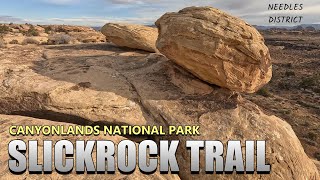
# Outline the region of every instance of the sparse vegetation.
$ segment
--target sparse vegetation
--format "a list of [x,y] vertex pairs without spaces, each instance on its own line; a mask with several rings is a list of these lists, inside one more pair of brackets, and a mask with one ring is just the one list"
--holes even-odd
[[308,132],[307,137],[309,139],[315,141],[317,140],[317,134],[313,132]]
[[24,45],[31,44],[39,44],[41,43],[37,40],[33,38],[27,37],[29,38],[23,39],[25,40],[21,43]]
[[19,44],[18,40],[15,39],[11,41],[10,40],[9,44]]
[[288,63],[284,65],[289,68],[293,68],[293,64],[292,63]]
[[39,36],[39,32],[34,28],[35,27],[31,25],[28,31],[26,32],[25,33],[26,36]]
[[320,77],[319,75],[315,75],[310,77],[305,78],[300,82],[299,87],[304,88],[309,88],[315,86],[320,83]]
[[65,44],[69,44],[73,42],[75,40],[72,37],[66,34],[56,34],[51,36],[50,36],[48,40],[48,44],[51,45]]
[[50,34],[52,31],[52,27],[51,26],[47,26],[43,29],[45,29],[45,33]]
[[4,25],[0,25],[0,34],[5,34],[9,32],[10,32],[10,28],[8,26]]
[[315,155],[316,158],[319,162],[320,160],[320,152],[316,152]]
[[295,72],[293,71],[286,71],[285,74],[287,76],[295,76]]
[[67,33],[69,32],[64,28],[61,26],[60,26],[54,31],[58,32],[62,32]]
[[261,89],[257,91],[257,94],[265,97],[272,97],[272,95],[269,90],[265,88],[261,88]]
[[290,90],[291,86],[289,83],[285,82],[282,82],[282,81],[278,83],[278,87],[281,89],[286,90]]

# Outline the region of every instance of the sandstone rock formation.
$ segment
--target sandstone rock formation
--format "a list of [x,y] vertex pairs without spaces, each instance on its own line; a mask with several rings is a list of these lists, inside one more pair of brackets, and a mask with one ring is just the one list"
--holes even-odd
[[102,42],[106,42],[106,38],[105,37],[101,32],[94,31],[92,32],[71,32],[67,34],[69,35],[78,41],[84,43],[91,43]]
[[160,52],[201,79],[210,83],[225,87],[235,91],[253,93],[268,82],[272,75],[270,56],[269,51],[264,42],[263,38],[256,29],[240,19],[227,14],[217,9],[209,7],[190,7],[182,10],[177,13],[167,13],[157,20],[156,24],[159,29],[159,36],[156,45]]
[[29,24],[17,25],[19,24],[0,24],[0,26],[4,27],[5,32],[1,33],[3,37],[5,44],[29,44],[24,42],[31,38],[39,42],[39,44],[50,44],[48,45],[57,44],[65,44],[86,43],[95,43],[106,42],[106,38],[102,33],[95,30],[93,28],[81,26],[55,25],[45,25],[41,26],[37,25],[37,26]]
[[109,40],[115,44],[119,46],[128,47],[130,48],[143,50],[151,52],[156,52],[157,50],[155,46],[155,43],[157,39],[158,34],[158,30],[156,28],[144,26],[143,25],[125,24],[119,24],[109,23],[102,27],[101,31],[107,38]]
[[[166,127],[170,125],[199,125],[201,136],[177,136],[161,137],[167,139],[178,139],[182,145],[187,140],[220,140],[224,142],[231,139],[244,141],[255,139],[267,141],[267,163],[271,163],[271,174],[261,175],[253,174],[207,175],[201,170],[200,175],[190,175],[189,160],[189,152],[184,149],[179,149],[177,156],[180,167],[180,172],[179,176],[183,179],[192,179],[196,178],[209,179],[320,179],[319,174],[312,160],[308,158],[295,134],[287,123],[277,117],[265,115],[256,105],[244,99],[238,94],[221,88],[209,86],[163,56],[158,54],[150,54],[142,52],[126,51],[110,44],[91,44],[83,45],[40,47],[29,47],[25,48],[17,47],[2,50],[0,54],[0,113],[29,116],[55,121],[89,125],[93,124],[162,125]],[[201,167],[203,168],[203,158],[201,154]],[[160,137],[152,137],[156,139]]]
[[[12,175],[8,169],[8,161],[9,157],[8,153],[8,149],[3,147],[8,147],[8,145],[11,140],[22,139],[21,137],[19,138],[13,136],[9,136],[7,131],[12,125],[30,126],[64,126],[65,129],[69,126],[76,126],[76,124],[54,122],[52,121],[21,116],[15,116],[1,115],[0,113],[0,120],[1,128],[5,129],[6,131],[1,131],[0,134],[1,139],[0,144],[1,147],[0,152],[0,175],[1,179],[27,179],[31,180],[42,179],[45,177],[41,174],[32,174],[26,173],[18,176]],[[178,180],[180,179],[178,175],[163,175],[158,171],[151,175],[146,175],[137,170],[133,174],[127,175],[121,174],[117,170],[115,174],[85,174],[81,175],[77,174],[74,169],[71,174],[67,175],[63,175],[59,174],[54,170],[52,174],[45,176],[50,176],[50,179],[80,179],[105,179],[109,180],[116,179],[142,179],[151,180],[156,179],[161,180],[165,179],[172,180]],[[62,138],[61,136],[51,136],[49,137],[42,134],[39,136],[37,136],[38,142],[40,147],[38,149],[40,155],[43,151],[43,144],[42,140],[51,140],[53,144],[57,141],[67,139],[75,144],[75,141],[80,139],[85,141],[92,140],[92,137],[88,136],[84,136],[80,138],[79,136],[66,136]],[[122,140],[125,140],[126,138],[119,136],[108,136],[108,140],[110,140],[117,144]],[[28,142],[30,140],[35,140],[35,137],[29,136],[23,137],[24,142]],[[106,140],[102,132],[100,136],[95,136],[94,140]],[[93,159],[96,159],[96,146],[92,155]],[[43,157],[39,155],[39,163],[43,163]],[[116,162],[118,160],[115,158]]]

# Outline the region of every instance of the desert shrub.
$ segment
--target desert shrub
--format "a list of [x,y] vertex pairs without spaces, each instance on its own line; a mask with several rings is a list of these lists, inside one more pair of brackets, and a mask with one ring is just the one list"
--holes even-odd
[[24,39],[22,43],[23,45],[30,44],[39,44],[41,43],[37,40],[33,38],[27,38],[25,39]]
[[10,28],[8,26],[4,25],[0,25],[0,34],[5,34],[9,32],[10,32]]
[[19,44],[18,40],[15,39],[11,41],[10,40],[9,44]]
[[281,89],[288,90],[290,90],[291,86],[292,88],[291,84],[285,81],[282,81],[278,83],[278,87]]
[[315,158],[319,161],[320,161],[320,152],[316,152],[315,154]]
[[45,29],[45,33],[49,34],[52,30],[52,27],[51,26],[47,26],[43,29]]
[[287,76],[295,76],[295,72],[293,71],[286,71],[285,74]]
[[315,86],[319,83],[320,79],[320,76],[318,75],[313,75],[315,76],[305,78],[300,82],[299,86],[302,88],[309,88]]
[[266,97],[271,97],[272,96],[268,89],[264,88],[262,88],[256,92],[258,93],[256,94]]
[[55,31],[57,32],[61,32],[68,33],[68,30],[67,30],[61,26],[58,27],[58,29],[57,27]]
[[51,36],[50,36],[48,40],[48,44],[50,45],[54,44],[52,45],[63,44],[68,44],[73,43],[71,42],[75,40],[70,36],[66,34],[56,34]]
[[318,137],[316,133],[312,132],[308,132],[306,136],[307,136],[307,138],[311,140],[316,141]]
[[26,32],[25,33],[26,36],[39,36],[39,32],[34,28],[35,27],[31,25],[28,31]]

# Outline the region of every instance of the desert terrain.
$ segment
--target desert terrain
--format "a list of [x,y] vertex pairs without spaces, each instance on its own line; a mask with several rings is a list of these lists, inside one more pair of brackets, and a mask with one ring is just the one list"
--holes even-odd
[[269,47],[273,65],[273,75],[272,80],[268,84],[255,94],[248,94],[244,96],[270,113],[282,118],[288,122],[293,128],[304,147],[307,154],[311,157],[319,161],[320,149],[320,73],[319,69],[320,65],[320,31],[311,31],[303,30],[297,31],[283,30],[277,30],[261,31],[264,36],[266,43]]
[[[47,124],[112,125],[185,125],[196,124],[201,126],[203,137],[192,137],[199,140],[204,137],[226,141],[231,138],[241,140],[250,139],[262,139],[270,142],[267,152],[268,160],[275,172],[270,175],[245,175],[241,176],[233,174],[230,178],[251,179],[280,178],[284,179],[305,178],[315,179],[320,176],[313,169],[320,166],[320,76],[319,72],[320,42],[319,31],[313,30],[288,31],[284,30],[268,30],[260,31],[270,52],[272,65],[272,78],[270,82],[255,93],[235,92],[203,81],[158,52],[149,52],[132,48],[120,47],[111,42],[100,32],[86,27],[18,25],[2,25],[0,44],[0,106],[1,136],[6,144],[13,138],[6,134],[9,126],[16,123],[38,124],[42,121]],[[197,176],[182,173],[190,167],[182,164],[180,176],[163,176],[157,173],[152,177],[158,179],[189,179]],[[2,154],[0,158],[1,163],[0,176],[10,177],[5,163],[9,157]],[[138,142],[142,139],[151,138],[159,141],[160,137],[115,137],[115,139],[129,138]],[[137,174],[118,177],[121,178],[152,178]],[[187,154],[179,153],[178,162],[188,161]],[[184,141],[189,137],[165,137]],[[217,175],[217,179],[226,179],[221,175]],[[203,175],[207,180],[213,177]],[[102,177],[94,176],[93,179]],[[70,175],[70,179],[75,177]]]

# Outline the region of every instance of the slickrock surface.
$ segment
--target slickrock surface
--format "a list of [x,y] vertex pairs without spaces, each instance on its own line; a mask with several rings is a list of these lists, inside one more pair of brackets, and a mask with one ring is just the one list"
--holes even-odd
[[0,24],[0,29],[1,27],[3,32],[0,33],[0,37],[3,36],[4,43],[8,45],[23,44],[23,45],[30,44],[59,44],[59,42],[62,44],[67,44],[90,43],[95,43],[106,42],[106,38],[101,32],[97,31],[90,27],[81,26],[59,25],[45,25],[17,24]]
[[128,47],[130,48],[143,50],[151,52],[156,52],[157,50],[155,46],[156,41],[158,36],[158,32],[157,28],[150,27],[141,25],[131,24],[122,24],[108,23],[102,27],[101,31],[107,38],[109,40],[115,44],[119,46]]
[[179,176],[183,179],[192,179],[196,178],[210,179],[214,178],[223,179],[320,179],[318,171],[312,160],[308,158],[290,125],[277,117],[265,115],[256,105],[242,98],[239,94],[220,88],[208,85],[161,55],[119,48],[110,44],[92,44],[88,45],[77,45],[42,47],[30,46],[21,48],[17,46],[0,50],[0,113],[29,116],[56,121],[80,124],[108,124],[117,125],[121,124],[136,125],[152,124],[165,126],[172,125],[200,125],[201,136],[188,137],[186,136],[156,137],[151,138],[179,139],[182,147],[186,140],[220,140],[224,142],[231,139],[242,141],[256,139],[267,141],[266,158],[273,168],[270,175],[205,175],[202,169],[199,175],[191,175],[188,162],[190,152],[180,149],[177,155],[180,167],[180,172]]
[[159,51],[171,60],[183,67],[193,74],[201,79],[210,83],[236,91],[252,93],[256,91],[268,82],[271,78],[272,74],[271,61],[268,48],[264,43],[264,39],[255,28],[240,19],[227,14],[217,9],[209,7],[190,7],[181,10],[176,13],[167,13],[157,20],[156,24],[159,29],[159,36],[156,45]]

